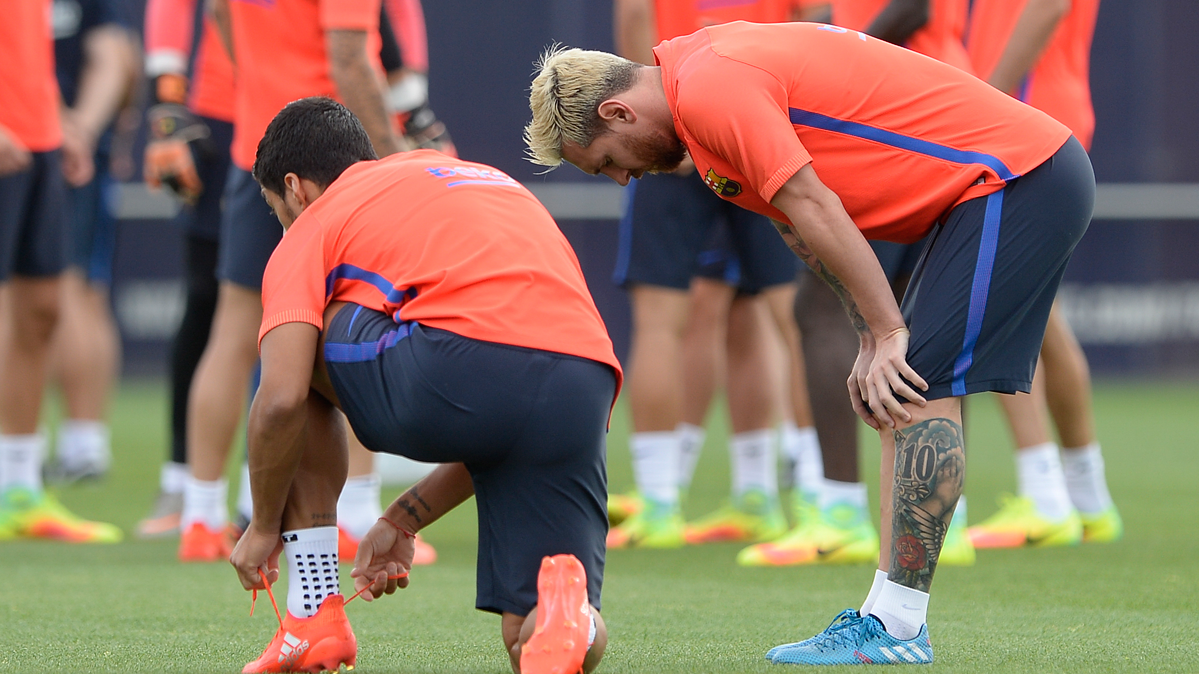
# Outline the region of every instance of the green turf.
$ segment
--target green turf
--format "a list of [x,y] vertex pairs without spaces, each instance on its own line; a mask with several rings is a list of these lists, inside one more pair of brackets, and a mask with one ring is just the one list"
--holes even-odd
[[[1199,384],[1103,384],[1096,390],[1096,412],[1111,484],[1129,530],[1123,542],[1072,549],[983,551],[973,568],[940,568],[929,613],[937,661],[932,670],[955,672],[1050,672],[1199,671],[1199,549],[1194,521],[1199,509],[1199,468],[1194,415],[1199,407]],[[174,561],[174,541],[130,541],[116,546],[96,547],[25,541],[0,544],[0,672],[78,671],[235,672],[257,655],[274,630],[275,619],[264,596],[253,618],[248,617],[249,601],[228,565],[180,565]],[[767,647],[815,634],[842,608],[859,605],[872,576],[869,567],[744,569],[734,566],[735,544],[670,551],[616,551],[610,554],[603,603],[612,641],[601,672],[778,672],[761,658]],[[442,559],[434,566],[416,570],[409,590],[371,605],[356,601],[347,609],[360,641],[359,672],[464,672],[498,674],[508,671],[496,617],[473,610],[474,514],[470,504],[427,530]],[[117,401],[113,421],[117,463],[107,482],[61,490],[61,499],[82,514],[115,522],[128,532],[148,508],[155,490],[167,416],[163,385],[126,385]],[[1015,487],[1007,436],[993,402],[984,398],[972,405],[967,426],[970,463],[967,490],[972,521],[990,514],[998,492]],[[728,488],[723,417],[717,414],[688,506],[691,516],[716,506]],[[613,488],[628,488],[627,417],[620,408],[612,432],[610,469]],[[866,473],[874,472],[877,440],[864,442]]]

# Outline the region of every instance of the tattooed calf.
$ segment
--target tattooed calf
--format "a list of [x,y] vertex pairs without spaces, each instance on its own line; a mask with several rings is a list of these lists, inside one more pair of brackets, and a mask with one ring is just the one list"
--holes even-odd
[[895,432],[895,479],[893,496],[892,555],[889,576],[891,580],[905,586],[928,592],[939,554],[955,506],[962,491],[965,463],[962,427],[949,419],[934,418]]

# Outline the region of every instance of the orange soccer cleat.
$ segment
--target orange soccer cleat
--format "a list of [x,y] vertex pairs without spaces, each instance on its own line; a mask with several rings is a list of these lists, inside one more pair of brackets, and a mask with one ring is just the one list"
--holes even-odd
[[342,664],[352,670],[356,663],[357,643],[344,609],[345,598],[338,593],[327,597],[322,603],[316,614],[308,618],[298,618],[288,612],[277,632],[260,657],[243,668],[243,674],[274,672],[310,672],[337,671]]
[[211,530],[203,522],[193,522],[181,535],[177,558],[184,562],[211,562],[227,560],[231,554],[234,546],[234,537],[228,528],[218,531]]
[[522,674],[575,674],[580,671],[589,647],[588,641],[591,615],[588,599],[586,573],[580,561],[572,555],[564,554],[543,558],[538,578],[538,600],[535,632],[522,647],[520,665]]

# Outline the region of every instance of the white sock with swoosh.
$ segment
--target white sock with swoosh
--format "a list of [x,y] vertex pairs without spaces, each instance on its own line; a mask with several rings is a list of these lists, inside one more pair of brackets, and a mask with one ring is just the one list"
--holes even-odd
[[917,636],[926,621],[929,594],[915,589],[906,587],[888,580],[885,583],[869,613],[879,619],[883,624],[888,634],[898,639],[909,640]]

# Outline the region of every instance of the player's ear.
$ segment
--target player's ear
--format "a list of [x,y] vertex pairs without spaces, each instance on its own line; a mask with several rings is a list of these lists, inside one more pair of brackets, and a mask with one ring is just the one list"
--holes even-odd
[[636,113],[631,106],[627,103],[618,99],[607,99],[600,104],[597,109],[598,115],[601,119],[610,124],[617,122],[632,123],[636,121],[637,117]]

